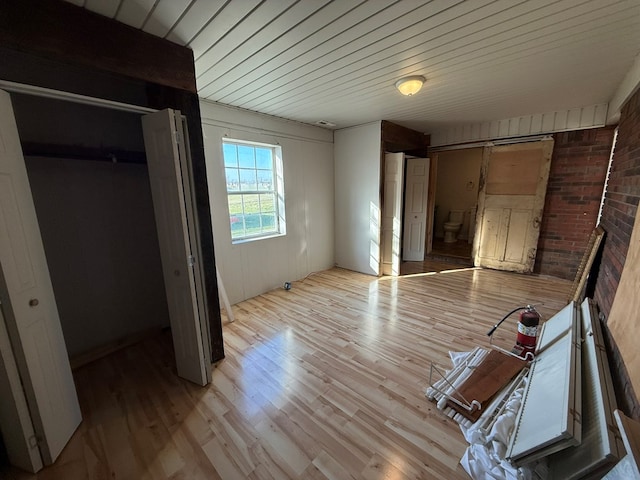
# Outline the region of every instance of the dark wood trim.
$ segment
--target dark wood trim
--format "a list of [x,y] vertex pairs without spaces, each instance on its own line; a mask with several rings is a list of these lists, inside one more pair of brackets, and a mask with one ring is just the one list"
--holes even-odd
[[0,4],[0,44],[11,49],[38,54],[46,58],[54,58],[72,65],[80,65],[129,76],[135,78],[196,93],[195,72],[192,50],[181,46],[63,1],[53,0],[3,0]]
[[35,156],[84,160],[105,161],[119,163],[127,163],[146,164],[146,155],[144,151],[141,152],[129,151],[116,148],[107,148],[87,147],[76,145],[66,145],[48,144],[29,142],[21,142],[22,149],[25,156]]
[[427,150],[429,146],[430,137],[422,133],[393,123],[389,121],[382,120],[381,131],[383,151],[395,153],[396,152],[403,152],[406,154],[422,158],[427,157]]

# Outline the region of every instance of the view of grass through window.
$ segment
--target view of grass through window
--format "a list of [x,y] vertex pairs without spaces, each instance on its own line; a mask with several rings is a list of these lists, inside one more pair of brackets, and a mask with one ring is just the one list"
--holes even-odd
[[223,150],[231,230],[231,235],[233,240],[272,235],[279,232],[278,218],[279,218],[277,179],[275,165],[275,147],[241,143],[234,141],[223,141]]

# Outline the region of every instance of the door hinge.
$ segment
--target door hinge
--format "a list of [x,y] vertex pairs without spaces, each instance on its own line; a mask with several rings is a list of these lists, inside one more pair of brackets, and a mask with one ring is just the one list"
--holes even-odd
[[40,442],[39,441],[38,439],[35,435],[31,435],[28,439],[28,441],[29,447],[33,449],[38,447]]
[[192,267],[195,265],[195,257],[193,255],[189,255],[188,258],[188,264],[191,268]]

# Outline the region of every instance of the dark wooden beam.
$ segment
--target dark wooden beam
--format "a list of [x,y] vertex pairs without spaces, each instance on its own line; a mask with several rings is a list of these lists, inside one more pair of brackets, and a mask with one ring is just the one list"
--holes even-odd
[[426,157],[429,144],[429,136],[422,133],[396,124],[389,121],[383,120],[381,128],[383,151],[390,152],[403,152],[410,155],[414,155],[420,157]]
[[193,52],[189,49],[63,1],[55,0],[1,0],[0,5],[0,44],[5,47],[63,61],[71,65],[80,65],[116,73],[170,87],[196,92]]

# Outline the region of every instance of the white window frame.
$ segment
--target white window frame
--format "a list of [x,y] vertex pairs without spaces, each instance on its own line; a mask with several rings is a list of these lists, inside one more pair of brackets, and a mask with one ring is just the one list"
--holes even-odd
[[[223,166],[225,177],[225,186],[227,190],[227,204],[229,219],[229,225],[232,244],[236,244],[286,235],[286,227],[282,149],[279,145],[268,144],[224,137],[221,143]],[[265,169],[261,169],[256,166],[250,167],[228,167],[225,158],[224,148],[225,144],[258,148],[264,148],[272,150],[272,168],[273,188],[269,190],[260,189],[248,190],[230,190],[227,181],[227,169],[237,168],[239,175],[241,170],[255,170],[257,178],[257,172]],[[232,212],[230,198],[234,196],[240,197],[243,210],[242,217],[242,223],[246,221],[244,210],[245,206],[244,195],[259,195],[272,193],[274,197],[275,229],[263,231],[253,234],[246,234],[246,224],[244,224],[245,235],[233,237],[232,225],[239,214]],[[262,213],[262,209],[259,205],[259,212]]]

